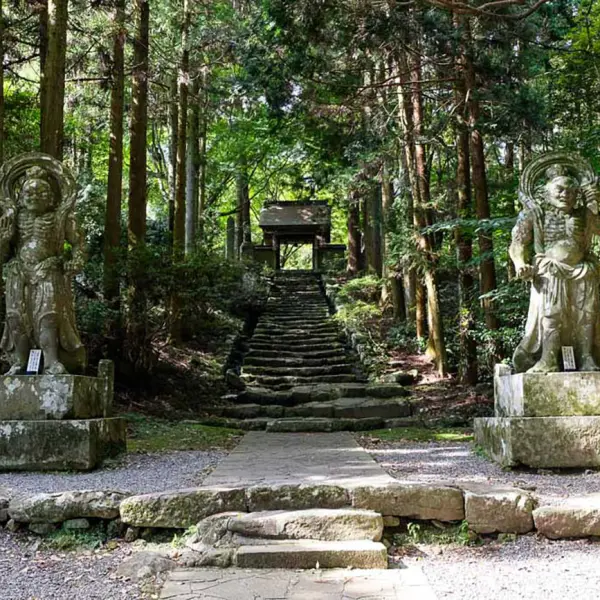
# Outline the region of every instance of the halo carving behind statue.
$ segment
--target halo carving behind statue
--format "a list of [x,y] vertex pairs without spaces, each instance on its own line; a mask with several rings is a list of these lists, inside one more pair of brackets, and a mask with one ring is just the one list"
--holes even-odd
[[74,206],[76,198],[76,183],[70,171],[60,162],[52,156],[41,153],[34,152],[18,156],[5,162],[0,170],[0,191],[2,198],[2,203],[10,203],[16,207],[20,180],[31,167],[39,167],[52,177],[60,193],[60,211],[65,212]]
[[568,154],[564,152],[554,152],[546,154],[535,159],[528,164],[523,171],[519,187],[519,198],[521,202],[526,208],[531,209],[537,205],[536,194],[536,183],[544,174],[547,169],[552,166],[557,165],[565,167],[576,176],[582,186],[594,183],[598,180],[590,163],[585,159],[575,154]]

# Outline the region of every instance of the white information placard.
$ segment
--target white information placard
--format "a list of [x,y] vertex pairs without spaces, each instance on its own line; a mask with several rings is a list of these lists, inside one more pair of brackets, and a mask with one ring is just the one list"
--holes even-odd
[[41,361],[42,355],[42,349],[32,349],[30,352],[27,367],[27,373],[38,374],[40,370]]
[[562,349],[563,365],[565,371],[574,371],[577,369],[575,359],[574,350],[572,346],[563,346]]

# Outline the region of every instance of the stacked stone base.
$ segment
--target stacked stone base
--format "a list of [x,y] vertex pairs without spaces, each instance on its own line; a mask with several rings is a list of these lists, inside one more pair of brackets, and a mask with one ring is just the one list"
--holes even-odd
[[527,466],[537,468],[593,468],[600,467],[600,416],[572,416],[570,417],[525,417],[483,418],[475,419],[474,430],[476,443],[495,461],[506,467]]
[[0,470],[91,470],[100,464],[107,458],[115,456],[126,450],[126,423],[122,418],[97,418],[90,419],[52,421],[48,420],[30,421],[20,420],[0,421]]
[[573,372],[542,374],[512,374],[506,365],[497,365],[494,380],[496,417],[474,419],[475,441],[494,460],[505,467],[526,466],[536,468],[591,468],[600,467],[600,372]]
[[111,417],[114,379],[114,369],[111,361],[101,361],[98,370],[99,377],[88,377],[73,375],[6,376],[0,378],[0,470],[6,471],[13,470],[33,471],[46,470],[92,470],[105,460],[126,450],[126,425],[123,419]]

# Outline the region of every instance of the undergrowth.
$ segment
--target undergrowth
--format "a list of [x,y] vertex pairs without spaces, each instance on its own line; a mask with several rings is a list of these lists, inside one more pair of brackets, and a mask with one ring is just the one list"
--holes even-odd
[[478,545],[481,542],[479,536],[470,530],[467,522],[463,521],[458,524],[440,525],[435,525],[431,523],[411,522],[407,524],[406,532],[396,533],[392,536],[392,543],[397,546],[402,546],[414,544],[426,544],[445,545],[454,544],[464,546]]
[[99,548],[106,540],[106,534],[102,527],[97,526],[87,530],[81,531],[61,529],[43,538],[43,543],[44,548],[55,551],[62,551],[93,550]]

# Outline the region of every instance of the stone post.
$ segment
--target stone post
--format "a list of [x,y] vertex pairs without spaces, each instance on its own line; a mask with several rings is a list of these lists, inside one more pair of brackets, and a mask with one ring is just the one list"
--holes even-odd
[[114,386],[115,372],[114,361],[104,359],[99,361],[98,368],[98,377],[103,380],[103,384],[102,397],[104,413],[103,415],[105,418],[111,416],[114,397]]

